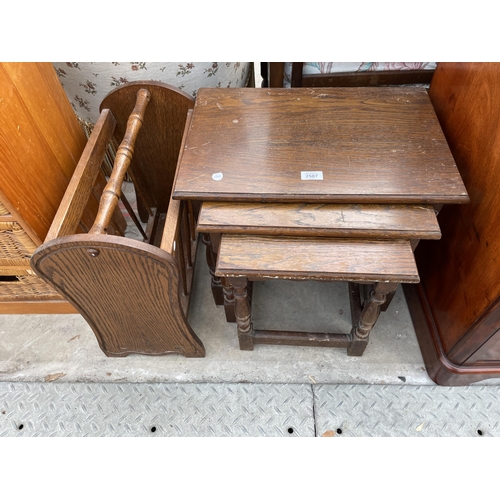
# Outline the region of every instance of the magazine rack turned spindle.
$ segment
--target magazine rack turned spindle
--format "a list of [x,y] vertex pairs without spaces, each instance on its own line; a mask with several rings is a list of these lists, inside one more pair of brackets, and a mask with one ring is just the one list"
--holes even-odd
[[[194,100],[186,94],[166,84],[147,82],[137,82],[120,87],[107,95],[101,106],[101,113],[43,245],[33,254],[31,264],[36,273],[63,295],[84,317],[96,335],[100,347],[107,356],[126,356],[132,353],[151,355],[177,353],[189,357],[204,357],[204,346],[188,324],[187,319],[196,245],[196,212],[190,203],[170,199],[170,194],[182,140],[184,127],[188,125]],[[107,234],[107,226],[121,196],[122,183],[128,169],[135,186],[138,202],[149,219],[145,230],[137,223],[144,237],[144,242]],[[100,199],[99,210],[93,226],[83,234],[78,222],[113,135],[123,138],[117,151],[112,173]]]

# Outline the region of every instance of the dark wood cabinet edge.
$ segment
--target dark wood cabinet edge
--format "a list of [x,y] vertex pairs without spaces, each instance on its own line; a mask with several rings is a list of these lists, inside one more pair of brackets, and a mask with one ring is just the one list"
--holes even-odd
[[[352,72],[318,75],[319,74],[303,75],[301,79],[301,87],[357,87],[372,86],[430,84],[435,70],[404,70],[402,71],[390,71]],[[292,87],[294,80],[294,76],[292,72]]]
[[291,83],[291,87],[302,87],[303,85],[303,69],[304,63],[302,62],[292,62]]
[[455,363],[462,364],[466,363],[469,358],[474,355],[471,349],[477,350],[495,335],[500,328],[500,295],[483,313],[473,324],[454,346],[450,350],[447,357]]
[[[291,74],[291,87],[360,87],[369,86],[430,84],[435,71],[434,69],[406,70],[392,70],[336,73],[303,75],[303,62],[293,62]],[[268,74],[267,83],[269,87],[284,87],[284,74],[285,62],[269,62],[268,65]]]
[[268,87],[273,88],[283,88],[284,70],[285,62],[268,62]]
[[482,364],[478,366],[460,366],[450,361],[445,353],[426,297],[421,284],[414,285],[405,284],[403,288],[408,306],[427,371],[430,377],[436,384],[444,386],[464,386],[490,378],[500,377],[500,364]]

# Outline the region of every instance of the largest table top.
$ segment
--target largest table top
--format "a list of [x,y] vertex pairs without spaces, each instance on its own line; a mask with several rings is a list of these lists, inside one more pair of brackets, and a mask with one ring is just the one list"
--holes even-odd
[[405,87],[393,88],[385,88],[199,89],[174,184],[173,199],[232,201],[406,203],[464,203],[468,201],[467,193],[425,89]]

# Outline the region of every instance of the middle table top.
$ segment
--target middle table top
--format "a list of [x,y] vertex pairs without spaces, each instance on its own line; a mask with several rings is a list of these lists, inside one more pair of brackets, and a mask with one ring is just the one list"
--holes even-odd
[[466,203],[469,198],[425,89],[408,87],[381,88],[200,89],[187,131],[174,185],[173,198],[209,201],[338,202],[345,203]]

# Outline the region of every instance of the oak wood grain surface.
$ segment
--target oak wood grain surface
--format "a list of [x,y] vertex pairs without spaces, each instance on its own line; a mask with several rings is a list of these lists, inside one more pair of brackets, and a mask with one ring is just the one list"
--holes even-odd
[[[106,152],[106,147],[110,140],[116,123],[114,118],[110,111],[106,110],[99,118],[81,156],[48,232],[46,238],[46,242],[58,237],[74,234],[77,232],[77,228],[97,177]],[[87,221],[88,229],[92,226],[93,219]]]
[[[415,88],[352,88],[296,89],[199,89],[181,163],[178,170],[173,194],[173,198],[221,201],[265,201],[395,203],[465,203],[469,199],[425,89]],[[301,180],[301,172],[322,172],[323,180]]]
[[131,353],[157,355],[171,353],[183,354],[188,357],[204,356],[204,347],[185,319],[180,300],[180,279],[176,262],[170,254],[151,245],[118,236],[86,234],[62,237],[48,242],[38,248],[31,261],[33,267],[39,275],[52,284],[82,314],[93,330],[103,351],[109,356],[125,356]]
[[198,221],[198,232],[216,232],[228,234],[267,234],[282,235],[348,237],[418,239],[439,239],[441,235],[433,207],[428,205],[315,204],[277,203],[247,203],[203,202]]
[[[180,97],[188,107],[192,101],[171,87],[150,82],[146,85],[151,91],[133,85],[121,87],[111,94],[120,113],[123,109],[120,94],[126,104],[132,94],[134,98],[132,114],[124,118],[127,125],[125,135],[117,151],[115,162],[108,182],[103,188],[96,220],[87,234],[71,235],[87,197],[94,195],[93,182],[115,125],[114,113],[108,108],[103,109],[86,147],[49,233],[50,238],[35,251],[31,259],[32,269],[63,296],[81,313],[93,330],[104,353],[109,356],[126,356],[133,353],[153,355],[176,353],[189,357],[202,357],[205,353],[203,345],[186,320],[193,275],[197,240],[195,236],[195,212],[190,202],[178,201],[171,203],[168,213],[158,211],[156,204],[165,207],[169,205],[169,200],[159,200],[154,197],[161,191],[152,192],[142,202],[154,202],[148,208],[150,215],[146,230],[148,243],[111,235],[113,213],[116,209],[123,179],[129,165],[135,158],[138,133],[149,106],[150,97],[157,115],[165,119],[163,105],[172,112],[166,103],[170,94],[175,104]],[[168,148],[162,139],[164,131],[153,119],[146,142],[156,151],[146,151],[148,158],[159,160],[148,164],[147,169],[136,172],[138,178],[147,174],[156,179],[169,171],[166,157],[160,153]],[[175,117],[169,115],[168,119],[183,129],[188,111],[181,108]],[[159,245],[162,239],[168,242],[170,253],[151,244]],[[171,185],[156,186],[167,194],[171,191]],[[165,228],[166,222],[173,227]]]
[[[120,143],[125,134],[128,118],[135,106],[137,93],[140,89],[144,89],[151,93],[151,99],[146,110],[144,122],[140,133],[135,144],[134,155],[130,165],[129,172],[136,188],[139,203],[143,202],[148,208],[155,207],[161,212],[166,211],[169,201],[183,134],[185,122],[188,110],[194,106],[194,99],[190,96],[177,88],[160,82],[139,81],[121,86],[107,95],[101,104],[100,110],[110,109],[118,122],[114,133],[116,141]],[[162,143],[162,147],[157,146]]]
[[419,282],[419,277],[410,243],[406,241],[394,240],[379,241],[373,240],[335,239],[261,236],[222,235],[216,269],[216,276],[245,276],[250,279],[324,279],[344,281],[378,281]]

